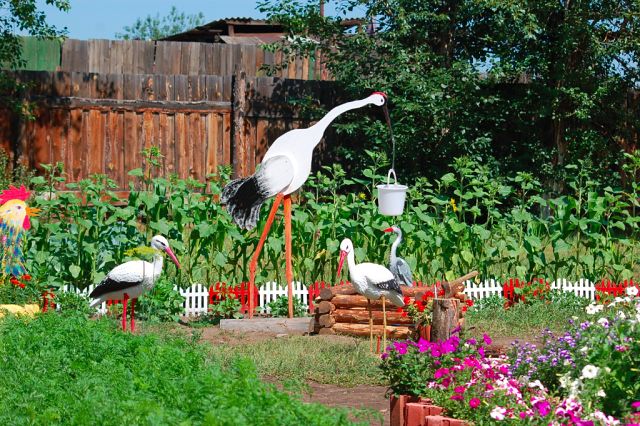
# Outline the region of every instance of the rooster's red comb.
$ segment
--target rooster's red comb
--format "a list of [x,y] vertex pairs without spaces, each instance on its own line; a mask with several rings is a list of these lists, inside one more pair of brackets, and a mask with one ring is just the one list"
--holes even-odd
[[30,193],[23,184],[19,189],[10,185],[8,189],[6,189],[0,193],[0,204],[4,204],[10,200],[14,200],[16,199],[20,200],[25,201],[30,197]]

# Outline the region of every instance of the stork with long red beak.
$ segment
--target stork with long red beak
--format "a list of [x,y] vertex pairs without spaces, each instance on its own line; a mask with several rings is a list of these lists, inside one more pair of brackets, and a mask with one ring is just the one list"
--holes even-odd
[[383,347],[386,347],[386,329],[387,325],[385,299],[389,299],[393,304],[399,307],[404,306],[403,295],[399,285],[391,272],[385,267],[381,265],[370,263],[364,263],[356,264],[355,260],[353,243],[350,239],[346,238],[341,242],[340,249],[340,256],[337,274],[339,278],[345,258],[347,262],[350,280],[356,291],[368,299],[369,320],[370,332],[370,348],[373,349],[373,322],[370,301],[372,299],[376,300],[381,299],[383,310]]
[[293,299],[292,284],[293,276],[291,260],[291,194],[300,188],[310,176],[314,148],[321,142],[324,132],[332,121],[345,112],[372,104],[382,107],[386,101],[386,94],[379,92],[375,92],[367,98],[342,104],[332,109],[319,121],[309,128],[292,130],[278,137],[265,154],[259,169],[251,176],[231,181],[223,189],[221,200],[237,225],[245,229],[252,229],[256,226],[262,204],[268,199],[275,196],[271,210],[250,264],[249,309],[249,317],[253,317],[255,274],[259,256],[280,204],[284,202],[286,277],[288,286],[289,306],[289,317],[293,317]]
[[152,262],[137,260],[127,262],[117,266],[111,270],[103,280],[90,294],[90,298],[94,299],[90,306],[94,307],[108,300],[123,300],[122,329],[126,330],[127,301],[131,298],[131,309],[130,330],[135,332],[135,303],[141,294],[152,289],[161,273],[163,266],[163,253],[167,254],[179,269],[179,262],[171,249],[167,240],[163,236],[157,235],[152,238],[150,246],[155,251]]

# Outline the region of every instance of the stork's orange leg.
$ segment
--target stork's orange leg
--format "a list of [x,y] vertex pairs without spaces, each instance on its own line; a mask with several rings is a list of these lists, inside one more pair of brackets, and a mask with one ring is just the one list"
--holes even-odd
[[283,197],[283,194],[279,193],[275,198],[273,204],[258,244],[256,248],[249,267],[250,272],[249,295],[249,318],[253,318],[253,312],[255,308],[254,303],[254,294],[255,276],[258,259],[267,236]]
[[126,332],[126,324],[127,310],[127,306],[129,298],[129,297],[128,293],[124,293],[123,302],[122,322],[122,330]]
[[137,298],[133,298],[132,300],[131,298],[131,312],[130,327],[130,331],[133,333],[135,330],[135,304],[137,300]]
[[285,273],[287,281],[288,295],[288,314],[289,318],[293,318],[294,314],[293,309],[293,300],[292,281],[293,277],[292,266],[292,242],[291,219],[291,198],[289,194],[284,197],[284,212],[285,234]]

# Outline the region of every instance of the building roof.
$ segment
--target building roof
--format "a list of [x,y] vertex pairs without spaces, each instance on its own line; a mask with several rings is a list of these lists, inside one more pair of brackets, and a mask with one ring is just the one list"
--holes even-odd
[[217,20],[181,33],[172,35],[160,40],[173,41],[240,44],[256,44],[271,43],[280,39],[284,34],[284,29],[282,25],[269,23],[265,20],[238,17],[236,18],[228,18]]

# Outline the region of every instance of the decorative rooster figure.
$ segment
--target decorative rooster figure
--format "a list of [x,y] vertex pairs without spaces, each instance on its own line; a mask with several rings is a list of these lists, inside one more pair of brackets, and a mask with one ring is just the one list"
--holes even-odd
[[221,202],[225,204],[235,223],[243,229],[252,229],[256,226],[262,204],[269,198],[276,197],[250,265],[249,310],[249,318],[253,315],[255,272],[259,256],[280,204],[284,202],[286,275],[288,286],[289,308],[289,317],[293,317],[292,292],[291,237],[291,194],[301,187],[307,180],[311,171],[313,150],[319,144],[326,129],[332,121],[345,112],[371,104],[383,107],[386,101],[386,94],[379,92],[375,92],[365,99],[349,102],[335,107],[313,126],[305,129],[294,129],[278,137],[265,154],[259,169],[252,176],[231,181],[222,191]]
[[94,299],[90,306],[94,307],[108,300],[123,300],[122,330],[126,332],[126,317],[128,300],[132,299],[131,308],[130,331],[135,331],[135,303],[138,297],[144,292],[152,289],[161,273],[163,266],[163,252],[167,254],[179,269],[179,262],[171,249],[167,240],[163,236],[157,235],[152,238],[150,246],[153,256],[153,261],[133,260],[117,266],[111,270],[103,280],[90,294],[90,298]]
[[393,304],[399,307],[403,307],[405,303],[401,289],[393,274],[385,267],[381,265],[370,263],[364,263],[356,264],[355,259],[353,243],[350,239],[346,238],[340,243],[340,256],[337,274],[339,278],[345,258],[347,259],[347,263],[350,279],[356,291],[368,299],[369,320],[370,332],[370,345],[372,351],[373,345],[373,324],[370,300],[374,300],[381,299],[383,310],[383,347],[386,347],[386,325],[387,327],[385,299],[389,299]]
[[411,269],[407,262],[402,258],[397,256],[397,249],[402,241],[402,232],[400,228],[394,225],[394,226],[385,229],[384,232],[394,232],[397,236],[393,243],[391,248],[389,269],[393,274],[399,285],[413,286],[413,281]]
[[30,217],[37,216],[39,209],[28,207],[25,201],[29,198],[30,194],[23,185],[19,189],[13,186],[8,187],[10,188],[0,192],[0,276],[12,275],[15,277],[21,277],[26,273],[21,245],[25,232],[31,228]]

